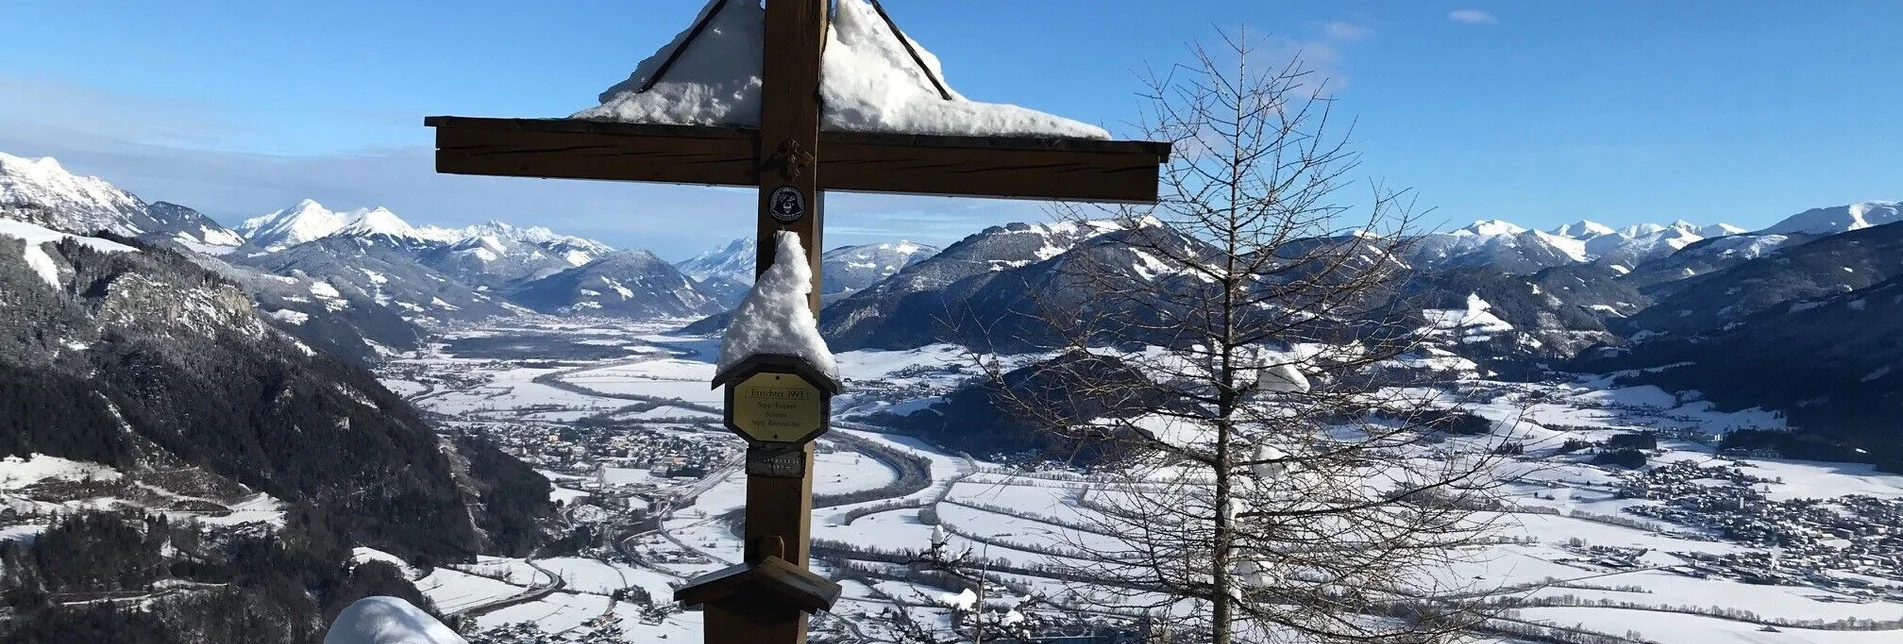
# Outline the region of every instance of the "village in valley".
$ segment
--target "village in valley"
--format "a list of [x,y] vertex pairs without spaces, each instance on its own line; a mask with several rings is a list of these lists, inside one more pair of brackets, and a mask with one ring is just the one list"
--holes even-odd
[[[45,85],[0,65],[0,92],[36,97],[39,112],[131,123],[124,141],[74,128],[79,163],[114,164],[169,145],[205,166],[275,174],[286,187],[362,200],[399,184],[436,223],[414,226],[380,205],[333,211],[311,199],[227,228],[189,206],[145,199],[53,160],[0,154],[0,414],[0,642],[371,644],[1236,644],[1264,642],[1483,642],[1487,644],[1891,644],[1903,640],[1903,378],[1893,327],[1903,312],[1903,201],[1816,207],[1763,226],[1680,220],[1883,184],[1881,163],[1840,149],[1884,134],[1829,132],[1848,86],[1884,102],[1889,85],[1795,66],[1784,74],[1844,82],[1789,91],[1758,71],[1779,62],[1707,32],[1699,39],[1621,18],[1420,6],[1278,12],[1273,36],[1229,24],[1259,9],[1023,3],[977,9],[853,0],[700,0],[619,10],[531,7],[478,3],[436,16],[427,40],[407,15],[351,4],[403,38],[311,29],[329,39],[431,44],[336,57],[363,68],[318,73],[261,54],[250,74],[308,81],[218,99],[264,114],[369,123],[399,111],[414,142],[389,143],[360,123],[329,140],[249,146],[254,122],[172,96],[120,112],[118,89]],[[1778,193],[1756,158],[1703,185],[1738,144],[1773,150],[1827,175]],[[211,201],[254,192],[194,179],[173,159],[124,174],[144,194],[183,184]],[[1607,213],[1633,222],[1437,222],[1443,200],[1461,215]],[[1751,11],[1765,34],[1889,24]],[[392,98],[343,107],[309,99],[330,74]],[[191,82],[142,68],[134,76],[196,87],[237,71],[157,57]],[[71,127],[0,111],[0,146]],[[1213,31],[1158,60],[1186,17],[1220,17]],[[947,63],[916,38],[985,30]],[[404,54],[434,66],[430,82],[380,72]],[[1127,87],[1105,79],[1110,53],[1144,63]],[[447,223],[486,207],[529,222]],[[678,262],[668,256],[715,237],[725,244]],[[1762,110],[1767,86],[1802,108]],[[966,68],[1024,76],[964,81]],[[1629,140],[1591,129],[1634,124]]]
[[[1903,478],[1857,466],[1732,453],[1684,437],[1708,437],[1703,426],[1776,426],[1775,414],[1725,411],[1650,387],[1601,389],[1591,378],[1505,384],[1468,374],[1450,392],[1523,447],[1510,466],[1522,470],[1502,495],[1511,506],[1496,509],[1495,545],[1472,548],[1447,582],[1457,595],[1505,605],[1499,632],[1524,634],[1550,628],[1668,643],[1689,632],[1811,629],[1818,641],[1879,642],[1903,620],[1902,532]],[[669,324],[631,330],[615,325],[562,324],[555,333],[577,343],[613,347],[627,356],[609,361],[517,361],[457,356],[443,347],[395,359],[383,370],[387,383],[461,431],[485,431],[555,481],[569,529],[584,536],[567,557],[443,568],[417,582],[438,605],[489,630],[568,634],[581,642],[606,615],[631,639],[691,636],[702,615],[665,599],[689,579],[739,559],[740,442],[718,426],[709,357],[682,350],[708,346],[705,338],[675,335]],[[906,610],[951,629],[962,609],[919,574],[936,530],[989,562],[991,611],[1023,610],[1053,632],[1094,633],[1105,641],[1132,641],[1159,616],[1123,611],[1062,573],[1067,557],[1105,536],[1090,532],[1089,472],[983,461],[943,451],[865,420],[881,409],[928,406],[973,376],[969,356],[955,347],[839,353],[841,373],[855,384],[839,401],[836,428],[820,441],[815,464],[814,566],[846,588],[836,612],[814,621],[814,637],[833,642],[896,636],[889,611]],[[558,591],[518,573],[512,584],[494,571],[533,565],[566,580]],[[1648,458],[1640,468],[1594,463],[1601,454],[1637,448]],[[1435,448],[1479,439],[1449,434]],[[462,374],[454,386],[435,378],[442,373]],[[507,329],[469,329],[466,334],[508,333]],[[917,392],[914,399],[895,399],[893,391]]]

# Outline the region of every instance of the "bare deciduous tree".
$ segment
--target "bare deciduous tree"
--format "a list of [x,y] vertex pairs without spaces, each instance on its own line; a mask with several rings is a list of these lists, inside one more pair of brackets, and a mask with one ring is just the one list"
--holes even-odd
[[1422,346],[1419,319],[1405,314],[1397,284],[1414,215],[1407,193],[1376,186],[1357,204],[1344,203],[1357,160],[1321,81],[1299,61],[1260,67],[1257,48],[1244,34],[1225,34],[1219,49],[1196,48],[1194,61],[1152,78],[1143,128],[1151,138],[1175,143],[1157,205],[1104,212],[1067,208],[1061,216],[1103,232],[1069,253],[1036,308],[1037,343],[1062,357],[1018,372],[982,360],[1014,413],[1075,443],[1112,447],[1119,464],[1076,499],[1096,524],[1074,536],[1083,559],[1070,559],[1101,601],[1150,610],[1188,641],[1422,642],[1453,639],[1482,617],[1475,602],[1454,599],[1459,585],[1448,566],[1488,540],[1487,508],[1497,481],[1485,439],[1446,442],[1435,426],[1449,415],[1430,386],[1439,356]]

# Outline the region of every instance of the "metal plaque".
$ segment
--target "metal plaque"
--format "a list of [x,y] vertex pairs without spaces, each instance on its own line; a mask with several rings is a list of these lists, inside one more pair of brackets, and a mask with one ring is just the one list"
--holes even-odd
[[827,395],[806,379],[793,373],[759,372],[731,386],[730,401],[726,409],[728,426],[752,442],[803,443],[827,428]]
[[797,445],[775,444],[756,444],[749,447],[746,454],[746,474],[773,477],[798,478],[805,475],[804,448]]
[[791,185],[779,187],[770,193],[768,201],[768,213],[774,219],[783,223],[791,223],[799,220],[806,215],[807,210],[806,199],[799,189]]

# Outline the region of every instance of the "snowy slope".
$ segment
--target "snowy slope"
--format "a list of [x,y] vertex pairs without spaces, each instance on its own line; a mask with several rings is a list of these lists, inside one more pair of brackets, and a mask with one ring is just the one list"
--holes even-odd
[[748,284],[752,282],[757,256],[757,245],[756,238],[749,236],[734,239],[719,247],[705,251],[676,264],[677,268],[697,281],[706,281],[712,279],[723,279]]
[[1669,255],[1678,250],[1707,238],[1739,233],[1743,230],[1727,224],[1701,226],[1681,220],[1668,225],[1640,224],[1617,229],[1588,220],[1560,226],[1550,231],[1531,230],[1501,220],[1485,220],[1450,232],[1425,234],[1419,237],[1410,253],[1410,262],[1420,268],[1486,267],[1517,273],[1530,273],[1545,268],[1583,262],[1599,262],[1628,271],[1648,260]]
[[614,252],[586,264],[521,284],[507,293],[515,303],[545,313],[634,318],[697,317],[712,314],[725,308],[720,299],[702,290],[695,282],[672,265],[644,250],[624,250]]
[[[1038,322],[1041,316],[1093,307],[1109,316],[1133,315],[1124,322],[1158,313],[1127,310],[1131,301],[1089,302],[1080,299],[1095,290],[1090,280],[1114,280],[1152,291],[1185,288],[1201,278],[1151,254],[1143,248],[1180,248],[1188,254],[1207,253],[1206,245],[1152,219],[1130,225],[1110,221],[1066,222],[1039,225],[1016,223],[987,229],[823,309],[820,328],[836,349],[851,350],[868,348],[909,349],[943,341],[1023,349],[1051,340],[1049,328]],[[1168,327],[1157,320],[1146,319],[1154,333]]]
[[144,210],[145,204],[136,196],[96,177],[78,175],[68,171],[54,158],[29,159],[0,153],[0,204],[34,204],[59,213],[60,220],[50,227],[77,232],[107,231],[126,236],[135,236],[148,232],[132,225],[126,217]]
[[[838,296],[855,292],[893,275],[903,268],[927,259],[940,251],[937,247],[904,240],[838,247],[821,254],[822,295]],[[752,281],[757,255],[755,238],[739,238],[676,264],[677,268],[705,285],[740,284],[742,293]]]
[[1409,250],[1409,264],[1424,268],[1448,268],[1466,266],[1489,266],[1509,272],[1532,272],[1543,268],[1591,260],[1581,239],[1529,229],[1499,220],[1486,220],[1446,233],[1432,233],[1420,236]]
[[449,242],[460,238],[458,231],[426,226],[415,228],[387,209],[379,207],[336,212],[311,199],[305,199],[294,205],[275,212],[245,220],[236,229],[252,246],[267,251],[275,251],[330,236],[385,237],[400,239],[439,242]]
[[1512,331],[1515,327],[1491,313],[1492,305],[1476,294],[1469,294],[1464,309],[1427,309],[1422,312],[1428,323],[1427,331],[1433,336],[1446,338],[1463,343],[1484,342],[1496,334]]
[[[191,208],[177,204],[161,201],[148,204],[146,211],[148,217],[159,226],[159,230],[171,230],[171,241],[175,247],[209,255],[222,255],[233,251],[244,243],[244,237],[224,227],[205,215]],[[146,240],[163,242],[168,240],[148,234]]]
[[[1104,139],[1109,135],[1102,128],[1012,105],[970,101],[948,88],[953,100],[944,99],[895,35],[866,0],[839,0],[828,32],[822,64],[822,127],[829,130],[954,135],[1017,135]],[[759,124],[764,8],[755,0],[729,1],[648,92],[638,92],[671,53],[686,41],[691,27],[638,65],[630,77],[600,94],[601,105],[574,114],[572,118],[672,124],[752,126]],[[912,46],[941,84],[946,81],[935,56],[913,40]],[[703,17],[721,5],[719,0],[710,0],[700,13]]]
[[[1753,242],[1732,250],[1719,246],[1707,254],[1702,246],[1691,250],[1701,255],[1711,255],[1704,264],[1685,263],[1680,270],[1696,273],[1652,288],[1661,295],[1655,305],[1621,322],[1621,331],[1629,334],[1644,331],[1667,334],[1707,334],[1722,330],[1758,312],[1775,309],[1779,304],[1856,290],[1903,275],[1903,225],[1883,225],[1818,237],[1796,244],[1780,235],[1739,236]],[[1762,244],[1777,249],[1756,259],[1744,259]],[[1734,251],[1731,257],[1723,256],[1725,250]]]
[[384,236],[395,238],[442,242],[446,242],[461,239],[459,231],[429,226],[420,227],[412,226],[387,209],[379,207],[356,212],[354,221],[332,234],[338,235],[363,237]]
[[47,252],[43,245],[69,239],[95,250],[107,252],[124,252],[136,250],[131,247],[108,240],[74,235],[53,230],[35,224],[0,218],[0,238],[12,238],[23,242],[22,260],[38,277],[54,289],[64,288],[63,274],[73,272],[69,269],[62,271],[64,263],[54,259],[54,255]]
[[340,230],[352,222],[349,218],[329,210],[314,200],[306,199],[290,207],[244,221],[234,229],[254,246],[274,251],[290,246],[326,237]]
[[1851,231],[1894,222],[1903,221],[1903,215],[1899,211],[1899,201],[1866,201],[1840,206],[1815,208],[1789,217],[1759,232],[1770,234],[1808,233],[1813,234],[1831,234]]
[[904,268],[930,258],[940,251],[937,247],[904,240],[840,247],[822,254],[822,295],[838,295],[856,292],[896,274]]
[[497,220],[453,231],[457,239],[446,244],[432,246],[417,253],[417,261],[474,286],[498,288],[520,281],[537,279],[583,265],[612,253],[614,249],[598,241],[554,233],[545,227],[517,227]]
[[189,208],[165,202],[148,203],[100,178],[71,173],[53,158],[28,159],[0,153],[0,212],[11,218],[29,221],[53,229],[83,234],[104,231],[162,245],[212,254],[223,254],[243,242],[241,238],[209,218]]
[[472,286],[418,261],[418,254],[432,248],[426,243],[406,244],[393,237],[333,235],[268,253],[248,254],[233,262],[290,278],[312,278],[315,296],[333,300],[374,302],[410,320],[473,321],[517,311],[498,294],[488,293],[486,287]]

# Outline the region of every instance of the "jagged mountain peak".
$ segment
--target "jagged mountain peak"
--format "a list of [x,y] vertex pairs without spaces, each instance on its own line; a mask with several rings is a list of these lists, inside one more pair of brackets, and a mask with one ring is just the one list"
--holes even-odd
[[1599,236],[1616,234],[1617,232],[1614,228],[1594,221],[1582,219],[1576,222],[1557,227],[1550,232],[1555,235],[1580,239]]
[[355,221],[332,234],[356,236],[384,235],[396,237],[420,237],[423,233],[385,208],[377,207],[354,215]]
[[1669,224],[1641,223],[1617,228],[1591,220],[1581,220],[1546,230],[1530,230],[1507,221],[1494,219],[1479,221],[1453,231],[1423,235],[1418,238],[1409,257],[1411,265],[1428,269],[1458,267],[1489,267],[1512,273],[1528,273],[1545,268],[1575,263],[1596,262],[1628,271],[1641,262],[1669,254],[1705,239],[1739,233],[1741,229],[1727,224],[1699,225],[1680,219]]
[[198,212],[186,207],[164,202],[147,204],[135,195],[103,179],[71,172],[52,157],[28,158],[0,153],[0,210],[12,217],[67,232],[85,234],[101,231],[142,239],[147,242],[209,254],[223,254],[243,242],[239,236]]
[[245,220],[236,230],[253,246],[273,252],[292,246],[332,236],[376,237],[433,242],[453,242],[464,237],[463,232],[434,226],[414,226],[384,207],[369,207],[340,212],[331,210],[313,199],[303,199],[293,206],[265,215]]
[[906,240],[837,247],[822,254],[822,294],[836,296],[858,291],[894,275],[907,267],[940,253],[939,248]]
[[546,226],[519,226],[495,219],[482,223],[466,227],[458,231],[464,238],[492,237],[541,245],[558,244],[592,251],[597,255],[604,255],[614,250],[611,246],[595,240],[557,233]]
[[675,266],[697,281],[725,280],[751,284],[757,253],[757,240],[751,236],[733,239],[719,247],[705,251],[679,263]]
[[268,214],[244,220],[235,230],[254,246],[273,251],[329,236],[353,223],[352,218],[329,209],[313,199],[303,199],[294,205]]
[[72,173],[52,157],[29,158],[0,153],[0,205],[28,205],[41,207],[58,220],[40,222],[69,232],[84,233],[102,230],[129,236],[139,235],[149,232],[131,221],[145,212],[145,204],[138,197],[100,178]]

